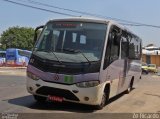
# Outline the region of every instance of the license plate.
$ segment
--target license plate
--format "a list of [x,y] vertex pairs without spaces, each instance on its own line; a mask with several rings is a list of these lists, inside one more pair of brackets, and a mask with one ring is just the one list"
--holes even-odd
[[54,96],[50,96],[49,94],[48,99],[49,101],[60,102],[64,101],[63,100],[63,97]]

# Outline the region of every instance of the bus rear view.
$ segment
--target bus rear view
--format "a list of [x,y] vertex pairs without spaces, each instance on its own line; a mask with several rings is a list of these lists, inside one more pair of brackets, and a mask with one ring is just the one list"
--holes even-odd
[[[59,102],[67,101],[91,105],[93,105],[99,109],[101,109],[105,106],[106,102],[109,98],[110,88],[110,83],[113,82],[111,79],[107,78],[107,74],[108,70],[106,67],[104,70],[105,49],[111,46],[107,47],[107,43],[108,33],[110,30],[108,26],[109,22],[101,20],[89,19],[84,19],[80,18],[78,19],[66,19],[54,20],[50,21],[44,26],[42,31],[37,40],[36,36],[36,43],[31,56],[27,70],[27,89],[29,93],[33,94],[34,98],[39,102],[43,102],[47,100]],[[122,89],[127,89],[129,85],[130,80],[125,85]],[[118,59],[114,62],[124,62],[123,60],[118,60]],[[116,95],[119,88],[117,84],[117,89],[115,93]],[[120,42],[116,42],[117,46],[120,46]],[[113,58],[112,57],[112,62],[110,62],[110,66],[113,62]],[[121,64],[117,66],[125,67],[120,63]],[[114,76],[120,77],[119,74]],[[120,80],[117,78],[116,83]],[[120,74],[120,71],[116,73]],[[135,62],[131,64],[136,64]],[[120,70],[123,68],[119,68]],[[37,34],[34,35],[37,36]]]

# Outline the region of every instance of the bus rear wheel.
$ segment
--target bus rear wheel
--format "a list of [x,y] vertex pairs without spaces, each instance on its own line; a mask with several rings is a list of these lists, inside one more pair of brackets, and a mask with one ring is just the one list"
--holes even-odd
[[133,88],[133,84],[134,80],[133,77],[130,82],[129,86],[126,92],[128,95],[130,93]]

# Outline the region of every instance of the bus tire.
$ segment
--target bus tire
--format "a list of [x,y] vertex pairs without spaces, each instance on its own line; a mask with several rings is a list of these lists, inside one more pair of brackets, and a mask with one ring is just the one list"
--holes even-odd
[[104,90],[101,102],[99,105],[96,105],[96,109],[99,110],[103,109],[104,105],[105,107],[109,99],[110,88],[109,85],[106,85],[105,89]]
[[126,91],[127,94],[129,94],[133,88],[134,78],[132,78],[129,85],[128,89]]
[[45,102],[46,101],[46,97],[39,96],[37,95],[33,95],[35,100],[38,102]]

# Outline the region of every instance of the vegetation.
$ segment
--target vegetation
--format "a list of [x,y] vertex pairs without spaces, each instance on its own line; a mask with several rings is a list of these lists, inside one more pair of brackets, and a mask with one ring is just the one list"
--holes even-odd
[[18,48],[22,49],[31,50],[33,48],[34,42],[33,40],[34,36],[34,30],[33,28],[25,27],[21,27],[17,26],[15,27],[11,27],[7,29],[7,30],[3,32],[0,38],[1,47],[0,45],[0,47],[5,50],[5,49],[10,48]]

